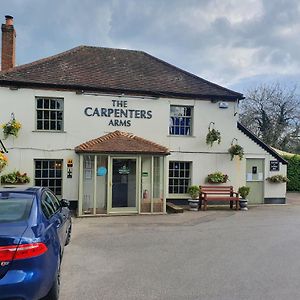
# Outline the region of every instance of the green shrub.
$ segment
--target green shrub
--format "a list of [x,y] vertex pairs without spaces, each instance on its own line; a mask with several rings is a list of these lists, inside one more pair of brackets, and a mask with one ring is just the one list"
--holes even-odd
[[287,183],[287,190],[290,191],[300,191],[300,155],[296,155],[292,156],[284,156],[284,159],[288,161],[287,172],[287,176],[289,180]]

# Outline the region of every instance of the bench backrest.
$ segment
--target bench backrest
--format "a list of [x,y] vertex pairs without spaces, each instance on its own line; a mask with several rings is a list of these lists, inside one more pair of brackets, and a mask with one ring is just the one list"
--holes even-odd
[[231,194],[234,192],[233,187],[234,186],[215,186],[211,185],[209,186],[199,186],[201,192],[215,194],[221,193],[228,194],[226,193]]

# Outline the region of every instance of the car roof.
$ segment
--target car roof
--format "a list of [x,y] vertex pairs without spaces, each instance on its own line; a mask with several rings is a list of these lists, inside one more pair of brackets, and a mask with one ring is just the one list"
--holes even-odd
[[0,188],[0,193],[3,192],[23,193],[30,194],[36,194],[41,192],[46,188],[42,187],[24,187],[8,186],[4,186]]

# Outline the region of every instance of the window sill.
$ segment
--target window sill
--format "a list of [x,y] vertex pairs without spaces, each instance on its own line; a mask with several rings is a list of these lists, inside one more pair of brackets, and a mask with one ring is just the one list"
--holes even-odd
[[48,130],[34,130],[31,132],[40,133],[68,133],[66,131],[62,131]]
[[165,198],[170,199],[186,199],[191,198],[189,194],[167,194],[167,197]]
[[191,135],[167,135],[167,137],[179,137],[190,138],[194,138],[197,136]]

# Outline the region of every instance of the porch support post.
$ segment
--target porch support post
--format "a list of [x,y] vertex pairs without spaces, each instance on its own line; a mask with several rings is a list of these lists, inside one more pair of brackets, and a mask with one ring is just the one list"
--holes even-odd
[[79,156],[79,196],[78,211],[78,215],[80,216],[82,215],[83,197],[83,156],[81,153]]
[[94,174],[93,191],[94,196],[93,199],[93,213],[95,216],[96,212],[97,195],[97,155],[94,155]]
[[168,162],[165,155],[164,157],[163,155],[163,213],[166,214],[166,198],[168,185],[167,184],[167,176],[169,172],[168,171]]

